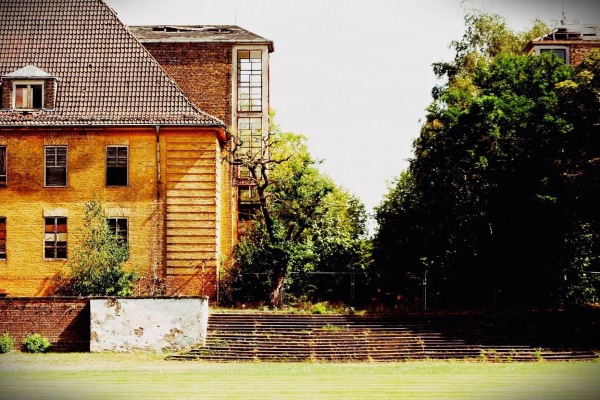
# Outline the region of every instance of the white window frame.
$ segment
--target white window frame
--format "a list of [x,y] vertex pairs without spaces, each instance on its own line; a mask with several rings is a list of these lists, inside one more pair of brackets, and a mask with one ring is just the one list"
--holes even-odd
[[[64,260],[68,259],[68,242],[69,244],[68,235],[69,230],[68,227],[68,217],[64,216],[44,216],[44,229],[43,252],[44,260]],[[54,241],[54,251],[55,257],[46,257],[46,242],[51,242]],[[55,230],[52,232],[46,232],[46,219],[54,219],[54,224]],[[58,257],[58,242],[65,242],[65,257]],[[58,219],[65,219],[66,232],[58,232]],[[53,240],[46,240],[52,237],[55,239]]]
[[[120,216],[108,216],[110,217],[106,217],[107,221],[107,224],[109,224],[109,228],[113,234],[115,233],[119,234],[118,227],[118,221],[121,220],[125,220],[126,222],[126,228],[124,238],[124,242],[127,243],[129,242],[129,218]],[[115,225],[116,230],[114,233],[110,227],[110,223],[108,222],[111,220],[115,220],[116,224]],[[118,236],[122,237],[121,235]]]
[[570,66],[570,47],[568,46],[554,45],[537,45],[535,46],[534,47],[534,53],[539,56],[542,52],[542,50],[564,50],[565,52],[565,63]]
[[[232,114],[231,129],[234,137],[239,138],[238,131],[238,122],[239,118],[261,118],[261,132],[263,143],[267,140],[269,129],[269,49],[267,45],[240,45],[233,46],[232,53]],[[252,51],[254,50],[261,50],[261,64],[262,68],[261,81],[262,85],[261,92],[261,111],[239,111],[238,106],[238,51]]]
[[[13,84],[12,101],[12,105],[14,110],[23,111],[31,111],[42,110],[44,109],[45,89],[45,81],[33,80],[22,80],[20,81],[14,81]],[[17,86],[21,86],[24,85],[28,86],[28,90],[31,91],[31,86],[35,86],[40,85],[42,90],[41,91],[42,95],[41,104],[41,108],[33,108],[33,96],[27,101],[31,107],[17,107],[16,100]]]

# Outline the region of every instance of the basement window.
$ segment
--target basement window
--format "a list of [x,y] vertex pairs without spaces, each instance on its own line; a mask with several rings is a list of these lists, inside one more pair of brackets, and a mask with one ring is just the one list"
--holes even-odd
[[50,187],[67,187],[67,146],[45,146],[45,186]]
[[128,186],[128,147],[124,146],[108,146],[106,149],[106,186]]
[[115,218],[108,218],[107,221],[110,230],[114,235],[118,235],[125,244],[128,240],[128,219],[121,217],[117,217]]
[[6,187],[7,185],[7,155],[6,146],[0,146],[0,187]]
[[14,103],[14,108],[20,110],[38,110],[43,108],[43,104],[44,86],[43,82],[32,82],[30,83],[14,83],[13,97]]
[[7,235],[6,224],[6,217],[0,217],[0,260],[6,260],[7,256],[6,255],[6,239]]
[[44,257],[47,259],[67,259],[67,217],[46,217],[45,219],[44,240]]

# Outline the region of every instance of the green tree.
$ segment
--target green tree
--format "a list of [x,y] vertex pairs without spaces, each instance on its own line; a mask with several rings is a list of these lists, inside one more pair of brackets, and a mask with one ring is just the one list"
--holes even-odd
[[240,242],[234,252],[235,266],[232,272],[233,290],[232,300],[259,300],[262,293],[268,293],[268,302],[274,307],[282,307],[284,287],[290,288],[298,295],[313,291],[318,284],[308,273],[323,270],[361,270],[367,258],[363,255],[368,249],[366,243],[365,208],[357,199],[335,185],[331,179],[320,172],[318,168],[320,163],[309,154],[305,136],[281,132],[274,123],[268,139],[264,141],[263,152],[238,157],[239,165],[247,169],[255,185],[257,200],[261,208],[247,234]]
[[[519,55],[503,45],[505,37],[517,37],[506,33],[503,24],[479,24],[496,18],[473,18],[461,45],[456,44],[457,58],[436,72],[448,76],[447,84],[437,88],[420,135],[413,145],[415,153],[408,170],[393,185],[377,211],[379,226],[375,239],[375,254],[378,267],[403,271],[417,271],[422,260],[426,258],[436,287],[453,304],[467,304],[546,305],[560,292],[556,277],[564,275],[565,266],[580,265],[581,254],[587,254],[580,246],[593,247],[572,223],[574,219],[590,229],[593,236],[597,226],[597,214],[588,202],[597,199],[597,171],[598,141],[597,83],[594,79],[598,62],[590,55],[577,72],[552,55],[532,56]],[[482,34],[472,34],[489,25],[493,27]],[[574,282],[591,282],[591,280],[570,279]],[[468,57],[475,58],[478,62],[466,62]]]
[[69,274],[61,279],[58,284],[57,293],[63,295],[90,296],[128,296],[132,294],[137,277],[137,273],[124,270],[123,265],[129,256],[129,246],[117,233],[113,233],[110,229],[101,203],[94,199],[85,204],[85,214],[82,228],[78,230],[76,244],[67,263]]

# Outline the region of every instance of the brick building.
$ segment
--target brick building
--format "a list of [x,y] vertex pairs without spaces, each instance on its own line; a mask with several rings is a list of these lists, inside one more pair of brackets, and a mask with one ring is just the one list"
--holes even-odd
[[[167,295],[216,295],[218,270],[229,256],[236,237],[237,192],[229,163],[225,162],[229,136],[248,124],[260,118],[261,129],[267,129],[268,93],[268,42],[261,38],[259,63],[255,62],[255,46],[250,39],[247,53],[236,52],[236,43],[209,43],[197,54],[183,51],[158,62],[102,0],[1,0],[0,10],[0,289],[10,296],[44,296],[52,293],[54,277],[64,268],[83,222],[84,204],[95,197],[103,203],[111,227],[127,239],[131,250],[127,268],[138,268],[143,278],[142,287],[160,282]],[[249,82],[257,82],[251,73],[258,63],[260,67],[260,97]],[[182,74],[193,79],[186,81],[176,74],[176,63],[189,66]],[[249,68],[250,73],[237,73],[238,65]],[[238,96],[238,86],[249,87]]]
[[[273,42],[237,26],[227,25],[198,25],[190,26],[158,25],[156,26],[129,26],[132,32],[175,81],[184,92],[198,107],[225,122],[233,136],[239,138],[240,152],[256,152],[266,138],[269,130],[269,55],[274,49]],[[232,171],[235,189],[232,207],[237,210],[238,222],[249,219],[257,205],[252,194],[252,183],[242,169]],[[233,237],[237,236],[236,227],[242,228],[243,224],[234,223]]]
[[533,53],[538,54],[545,52],[553,52],[567,63],[573,66],[579,65],[586,55],[591,49],[600,48],[600,32],[597,26],[591,25],[561,25],[553,31],[530,42],[525,48],[525,52],[529,54]]

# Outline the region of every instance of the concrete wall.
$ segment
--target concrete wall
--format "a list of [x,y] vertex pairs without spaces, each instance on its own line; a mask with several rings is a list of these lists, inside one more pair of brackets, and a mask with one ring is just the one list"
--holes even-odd
[[205,342],[208,317],[208,300],[205,296],[196,298],[124,298],[90,299],[90,352],[109,351],[128,352],[137,350],[174,351],[186,349]]

